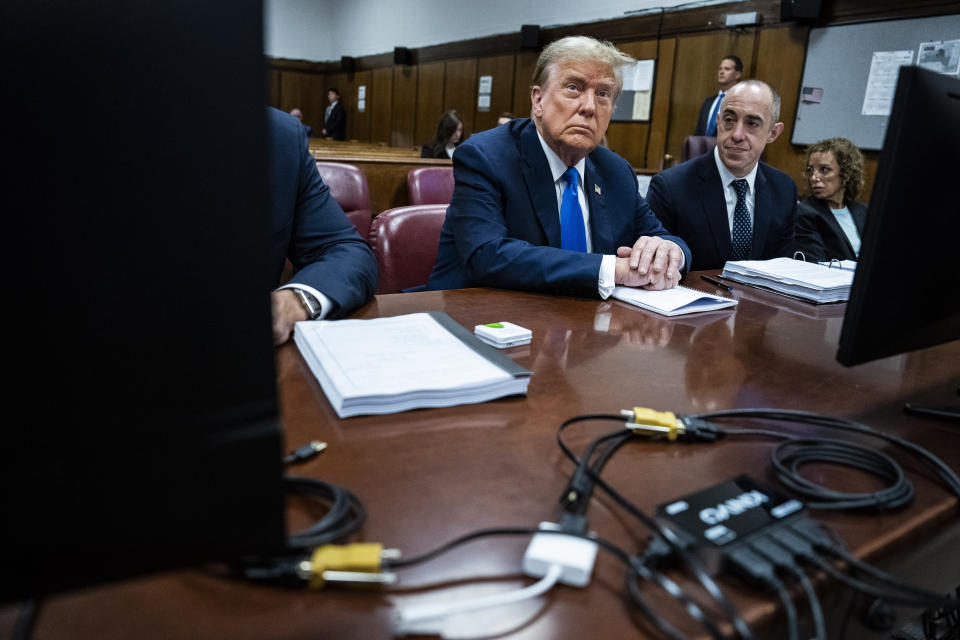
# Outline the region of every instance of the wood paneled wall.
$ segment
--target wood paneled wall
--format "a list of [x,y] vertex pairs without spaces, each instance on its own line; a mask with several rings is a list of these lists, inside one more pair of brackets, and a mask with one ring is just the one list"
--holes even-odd
[[[703,98],[717,91],[716,71],[722,57],[732,53],[744,60],[744,77],[761,79],[773,85],[782,96],[781,118],[786,128],[779,139],[767,147],[764,160],[793,176],[803,194],[807,187],[801,175],[805,160],[804,149],[790,144],[809,27],[779,23],[779,0],[747,0],[737,3],[670,12],[657,16],[633,17],[541,31],[544,43],[575,32],[613,40],[623,51],[639,59],[657,58],[651,123],[612,123],[608,131],[608,146],[639,169],[658,170],[679,160],[683,138],[693,132]],[[267,82],[272,103],[287,111],[297,105],[304,111],[305,120],[317,133],[321,130],[328,86],[339,87],[347,114],[347,138],[396,146],[418,146],[433,139],[439,118],[446,109],[456,109],[463,118],[467,134],[494,127],[500,112],[511,111],[522,117],[530,113],[529,84],[538,53],[521,49],[517,34],[426,48],[414,51],[419,62],[409,66],[393,65],[389,54],[361,58],[361,70],[348,74],[339,71],[339,64],[270,60]],[[833,0],[818,26],[884,18],[956,13],[955,5],[943,0]],[[740,12],[757,9],[763,25],[732,30],[719,27],[726,11]],[[479,76],[493,77],[490,110],[479,111],[477,101]],[[862,199],[869,198],[879,154],[867,151],[867,182]],[[357,87],[366,86],[366,110],[357,110]]]

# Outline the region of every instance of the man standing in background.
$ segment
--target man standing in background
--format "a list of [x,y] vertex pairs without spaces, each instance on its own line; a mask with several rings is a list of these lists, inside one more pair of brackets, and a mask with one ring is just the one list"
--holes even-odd
[[328,90],[328,98],[329,104],[325,112],[324,126],[322,132],[323,136],[336,140],[345,140],[345,110],[339,102],[340,94],[337,88],[332,88]]
[[694,135],[717,137],[717,117],[721,103],[727,91],[742,79],[743,64],[740,58],[734,55],[728,55],[721,60],[717,75],[717,81],[720,87],[718,93],[706,98],[700,111]]

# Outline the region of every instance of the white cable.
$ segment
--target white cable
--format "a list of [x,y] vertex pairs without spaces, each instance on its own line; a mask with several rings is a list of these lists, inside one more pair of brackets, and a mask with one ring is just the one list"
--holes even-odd
[[536,597],[550,590],[558,581],[564,569],[559,565],[552,565],[544,577],[533,585],[512,591],[458,602],[418,605],[411,606],[400,610],[395,614],[394,625],[395,635],[418,634],[441,634],[444,618],[455,614],[512,604]]

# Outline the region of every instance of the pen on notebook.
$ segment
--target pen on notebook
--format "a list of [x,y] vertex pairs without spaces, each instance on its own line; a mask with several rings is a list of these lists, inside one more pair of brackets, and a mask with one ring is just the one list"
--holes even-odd
[[732,292],[733,288],[725,284],[716,279],[706,275],[701,275],[701,278],[714,285],[715,286]]

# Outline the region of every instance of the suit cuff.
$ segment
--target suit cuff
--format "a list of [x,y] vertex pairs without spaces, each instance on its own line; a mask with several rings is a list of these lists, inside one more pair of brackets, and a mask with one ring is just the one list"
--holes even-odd
[[612,255],[603,255],[599,272],[598,285],[598,291],[601,298],[606,299],[611,295],[615,286],[616,266],[616,256]]
[[278,288],[277,290],[288,289],[299,289],[311,295],[317,300],[321,307],[320,315],[316,319],[324,319],[331,311],[333,304],[331,300],[327,296],[310,286],[300,283],[291,283]]

